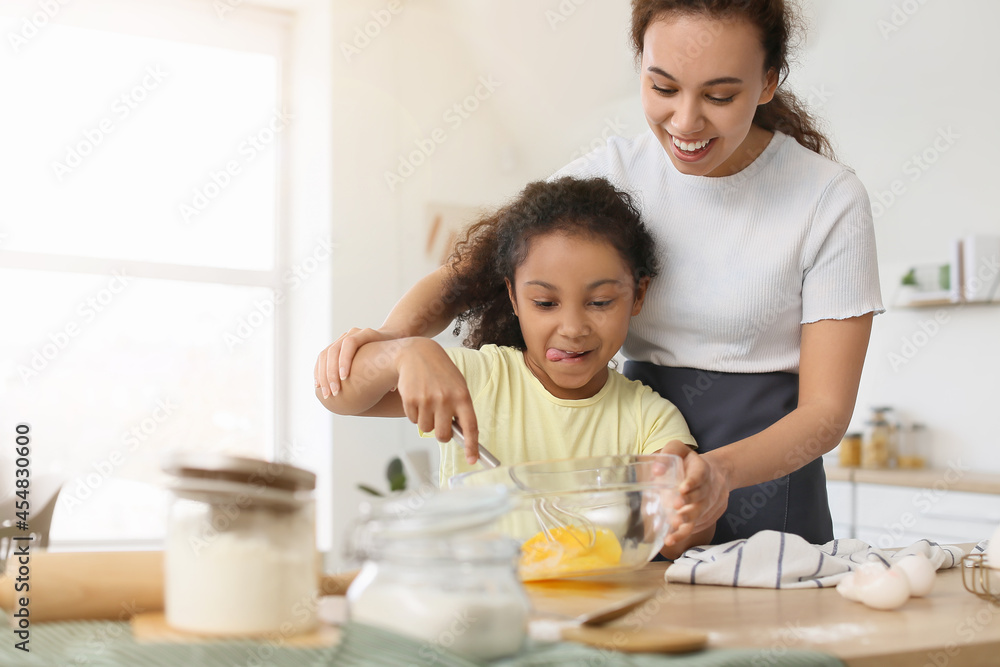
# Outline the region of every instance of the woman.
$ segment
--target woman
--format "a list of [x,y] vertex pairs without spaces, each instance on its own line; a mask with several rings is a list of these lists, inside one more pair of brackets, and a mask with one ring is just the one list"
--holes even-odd
[[[814,544],[833,539],[821,455],[836,446],[851,420],[874,314],[882,311],[870,204],[863,186],[851,170],[822,155],[830,145],[782,85],[788,72],[787,49],[794,18],[783,0],[633,0],[632,41],[640,67],[641,102],[650,130],[634,139],[619,139],[558,171],[558,176],[604,176],[638,197],[644,217],[666,254],[659,280],[648,292],[644,311],[632,321],[624,347],[626,376],[644,381],[680,409],[701,448],[696,474],[681,486],[693,532],[716,523],[714,542],[720,543],[770,529],[798,534]],[[461,292],[444,293],[445,268],[420,280],[400,301],[379,330],[351,330],[319,356],[316,381],[322,392],[336,392],[358,346],[373,340],[440,333],[460,310]],[[426,389],[427,408],[447,418],[469,410],[468,392],[450,385]]]

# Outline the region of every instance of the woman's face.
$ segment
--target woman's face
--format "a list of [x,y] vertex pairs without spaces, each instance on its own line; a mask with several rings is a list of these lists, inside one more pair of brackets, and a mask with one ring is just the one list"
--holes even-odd
[[764,72],[764,53],[757,28],[744,20],[721,20],[702,15],[680,15],[663,18],[649,25],[645,34],[640,77],[642,105],[649,125],[677,169],[684,174],[706,176],[724,176],[736,173],[751,163],[767,145],[771,134],[752,124],[756,108],[773,97],[778,77],[774,71]]

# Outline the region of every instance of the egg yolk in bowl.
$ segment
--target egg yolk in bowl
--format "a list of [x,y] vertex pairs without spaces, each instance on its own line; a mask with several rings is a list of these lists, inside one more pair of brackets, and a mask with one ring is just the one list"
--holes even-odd
[[587,529],[576,525],[551,528],[547,534],[542,530],[523,543],[519,564],[519,571],[522,581],[533,581],[556,578],[563,576],[586,574],[616,567],[621,560],[622,548],[614,533],[606,528]]

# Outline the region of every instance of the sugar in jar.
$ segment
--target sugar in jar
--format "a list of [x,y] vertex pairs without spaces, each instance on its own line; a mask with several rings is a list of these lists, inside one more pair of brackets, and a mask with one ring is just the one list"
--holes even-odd
[[350,620],[379,627],[423,640],[473,660],[491,660],[515,654],[525,641],[530,604],[515,570],[520,547],[515,541],[490,531],[487,526],[510,508],[506,488],[501,486],[441,491],[425,496],[409,495],[366,506],[350,540],[352,554],[364,564],[347,592]]
[[314,473],[286,464],[250,458],[186,451],[169,456],[162,468],[173,477],[164,562],[164,597],[166,621],[173,628],[205,635],[228,636],[294,635],[315,628],[319,564],[315,540]]

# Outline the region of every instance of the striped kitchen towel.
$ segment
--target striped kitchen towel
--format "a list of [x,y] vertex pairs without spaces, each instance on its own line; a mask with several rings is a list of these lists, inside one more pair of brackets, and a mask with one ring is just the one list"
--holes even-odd
[[670,582],[764,588],[810,588],[835,586],[847,574],[864,562],[879,561],[888,565],[908,555],[920,553],[926,556],[937,569],[947,569],[958,565],[965,553],[960,547],[922,540],[898,551],[883,551],[857,539],[839,539],[820,545],[812,545],[798,535],[775,531],[762,531],[749,538],[711,546],[690,549],[667,568],[665,578]]

